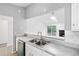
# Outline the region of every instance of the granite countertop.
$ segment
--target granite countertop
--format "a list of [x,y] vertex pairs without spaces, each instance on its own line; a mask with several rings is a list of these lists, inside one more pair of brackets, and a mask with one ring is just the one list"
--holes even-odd
[[68,43],[66,46],[65,42],[63,46],[61,43],[61,42],[54,40],[53,40],[49,43],[43,46],[39,46],[35,44],[29,42],[29,40],[32,40],[34,38],[32,37],[19,37],[23,39],[20,40],[24,40],[22,41],[27,42],[25,43],[33,46],[46,52],[54,56],[78,56],[79,54],[79,48],[75,48],[75,47],[68,46]]
[[79,54],[79,49],[77,49],[73,48],[60,45],[51,43],[47,43],[49,44],[43,46],[39,46],[35,44],[28,42],[25,43],[28,44],[42,50],[52,55],[53,56],[78,56]]

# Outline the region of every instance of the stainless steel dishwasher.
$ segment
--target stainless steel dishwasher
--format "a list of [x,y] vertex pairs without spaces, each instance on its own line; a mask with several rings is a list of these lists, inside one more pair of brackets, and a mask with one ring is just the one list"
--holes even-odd
[[25,56],[25,42],[21,40],[18,40],[18,56]]

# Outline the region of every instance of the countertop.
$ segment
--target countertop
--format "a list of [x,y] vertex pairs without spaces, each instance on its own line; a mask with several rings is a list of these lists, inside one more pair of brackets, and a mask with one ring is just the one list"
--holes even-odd
[[32,40],[34,38],[32,37],[22,37],[24,36],[20,37],[22,41],[23,40],[25,42],[27,42],[25,43],[33,46],[46,52],[54,56],[79,56],[79,48],[72,47],[67,45],[63,45],[59,42],[54,40],[51,40],[51,42],[43,46],[39,46],[35,44],[29,42],[29,40]]

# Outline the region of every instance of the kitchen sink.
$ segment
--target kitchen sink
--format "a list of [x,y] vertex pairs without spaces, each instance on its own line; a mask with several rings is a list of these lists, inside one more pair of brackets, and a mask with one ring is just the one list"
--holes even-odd
[[39,42],[41,41],[34,43],[40,46],[47,44],[46,42]]
[[40,46],[46,45],[46,44],[50,42],[48,41],[43,40],[45,39],[38,39],[40,40],[36,39],[33,39],[28,42],[30,42]]

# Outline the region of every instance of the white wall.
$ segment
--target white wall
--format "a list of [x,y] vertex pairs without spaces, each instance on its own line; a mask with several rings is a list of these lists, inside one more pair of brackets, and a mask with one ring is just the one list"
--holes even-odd
[[43,32],[43,35],[46,35],[45,31],[46,33],[46,27],[47,23],[45,26],[42,22],[39,21],[43,18],[39,17],[36,17],[34,18],[29,19],[26,21],[27,23],[26,22],[27,26],[26,24],[27,28],[26,32],[27,32],[31,34],[37,34],[39,32]]
[[[26,32],[32,34],[36,34],[36,36],[38,32],[42,32],[42,35],[45,36],[49,36],[47,33],[47,26],[50,25],[56,25],[57,29],[56,28],[57,33],[56,31],[56,36],[54,37],[59,37],[59,30],[64,30],[65,25],[64,27],[65,15],[65,10],[66,9],[63,8],[53,11],[54,13],[55,18],[56,16],[57,21],[51,19],[52,15],[53,17],[52,12],[50,12],[46,14],[40,16],[29,18],[31,19],[26,19],[27,22],[26,25],[27,23],[26,28],[27,26]],[[60,14],[61,14],[61,15],[60,16]]]
[[[16,5],[12,5],[7,3],[0,3],[0,15],[3,15],[13,17],[14,20],[13,21],[14,25],[13,23],[14,27],[13,25],[14,29],[13,27],[14,33],[17,32],[18,33],[22,33],[21,29],[20,31],[19,29],[21,21],[24,20],[25,12],[24,13],[24,8],[15,6]],[[18,12],[18,10],[21,10],[21,13]]]
[[58,21],[58,24],[57,22],[58,26],[58,30],[62,30],[60,29],[65,30],[65,7],[64,7],[62,8],[61,8],[57,10],[55,10],[55,14],[54,14],[56,17]]
[[[15,35],[15,33],[20,33],[18,34],[24,33],[22,32],[24,31],[20,30],[21,22],[24,20],[25,12],[24,13],[25,9],[24,8],[13,5],[6,3],[0,3],[0,15],[3,15],[13,17],[13,32],[14,34],[12,35]],[[13,36],[14,40],[14,51],[15,49],[15,38]],[[21,13],[18,12],[18,10],[21,10]]]

